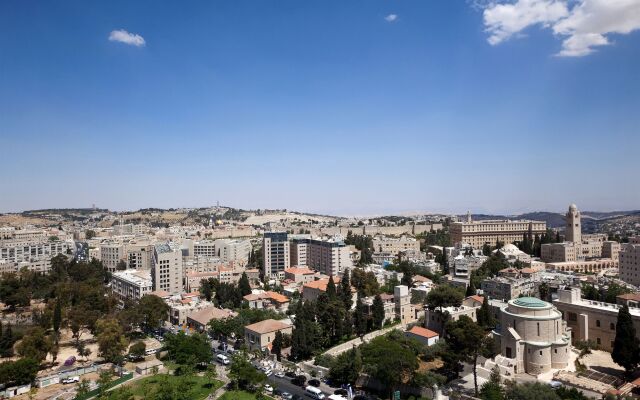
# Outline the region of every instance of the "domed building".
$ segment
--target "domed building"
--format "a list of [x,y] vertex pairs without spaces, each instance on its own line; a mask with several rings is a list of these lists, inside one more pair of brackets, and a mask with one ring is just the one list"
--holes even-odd
[[533,297],[522,297],[508,301],[506,307],[501,309],[499,325],[493,332],[502,356],[509,360],[509,364],[513,365],[513,373],[528,373],[536,375],[555,369],[565,368],[568,364],[571,339],[571,333],[557,308],[549,303]]

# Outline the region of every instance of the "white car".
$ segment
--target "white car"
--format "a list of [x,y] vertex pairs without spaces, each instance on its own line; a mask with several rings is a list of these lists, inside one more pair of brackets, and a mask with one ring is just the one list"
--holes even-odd
[[280,371],[279,371],[275,373],[275,376],[279,378],[284,378],[285,376],[284,372]]
[[272,373],[272,372],[271,368],[267,367],[264,370],[264,374],[268,376]]
[[69,377],[65,378],[61,381],[63,384],[67,384],[78,383],[80,380],[79,376],[71,376],[73,377]]
[[272,393],[274,389],[273,388],[271,385],[267,384],[265,384],[264,389],[266,392],[271,393]]

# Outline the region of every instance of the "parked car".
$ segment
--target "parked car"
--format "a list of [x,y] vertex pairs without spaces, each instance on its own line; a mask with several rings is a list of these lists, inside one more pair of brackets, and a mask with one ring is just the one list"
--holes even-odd
[[287,371],[286,373],[285,371],[285,376],[292,379],[296,377],[296,374],[295,373],[291,371]]
[[338,389],[334,391],[334,394],[344,396],[348,396],[348,391],[345,389]]
[[291,393],[287,392],[283,392],[281,395],[282,399],[287,400],[291,400],[293,399],[293,395]]
[[317,379],[310,379],[308,382],[308,384],[315,387],[319,387],[320,385],[320,381]]
[[64,363],[64,366],[69,366],[73,365],[76,361],[76,357],[74,356],[70,356],[72,357],[67,358]]
[[292,379],[292,383],[295,385],[303,387],[305,386],[306,380],[307,378],[303,375],[299,375]]
[[80,380],[79,376],[71,376],[73,377],[69,377],[65,378],[61,381],[63,384],[67,384],[78,383]]
[[275,374],[275,376],[279,378],[283,378],[285,377],[285,373],[281,371],[277,371]]
[[272,386],[268,384],[265,384],[264,386],[264,390],[268,393],[272,393],[274,390]]

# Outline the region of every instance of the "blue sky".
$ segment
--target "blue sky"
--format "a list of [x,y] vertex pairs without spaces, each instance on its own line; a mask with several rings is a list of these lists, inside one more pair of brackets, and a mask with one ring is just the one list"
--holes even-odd
[[[640,141],[640,21],[631,20],[629,10],[608,10],[603,0],[580,0],[564,4],[562,0],[508,0],[499,6],[458,0],[382,1],[233,1],[188,2],[0,1],[0,208],[0,212],[39,208],[96,206],[114,209],[205,206],[219,203],[244,208],[283,208],[347,215],[417,211],[514,213],[535,210],[561,211],[574,201],[582,210],[640,209],[639,159]],[[594,32],[597,23],[585,22],[580,7],[602,7],[595,14],[620,23]],[[506,18],[520,12],[515,22]]]

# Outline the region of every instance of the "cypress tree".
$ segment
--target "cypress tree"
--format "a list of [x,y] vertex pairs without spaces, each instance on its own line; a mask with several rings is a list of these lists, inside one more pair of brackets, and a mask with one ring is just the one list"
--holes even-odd
[[476,294],[476,289],[471,281],[468,287],[467,285],[466,293],[465,296],[467,297],[472,296]]
[[366,334],[367,328],[367,319],[364,313],[364,306],[360,296],[358,296],[356,303],[354,314],[354,327],[358,336],[362,336]]
[[247,276],[245,272],[243,272],[241,277],[238,283],[238,287],[242,296],[246,295],[251,294],[251,287]]
[[337,292],[334,280],[333,281],[333,276],[330,276],[326,291],[327,297],[328,295],[329,300],[332,300],[336,298]]
[[60,299],[57,299],[55,304],[53,316],[53,329],[56,335],[56,337],[59,332],[60,326],[61,326],[62,316],[61,304]]
[[385,316],[384,309],[384,305],[380,295],[376,295],[373,302],[372,307],[372,313],[374,328],[379,329],[381,328],[384,322]]
[[345,310],[349,311],[353,304],[350,279],[350,274],[349,270],[346,270],[343,275],[340,284],[338,294],[344,305]]
[[636,337],[636,331],[633,324],[632,318],[627,305],[625,305],[619,310],[616,328],[616,334],[613,349],[611,354],[613,361],[624,368],[629,377],[637,366],[640,360],[640,347],[638,339]]

